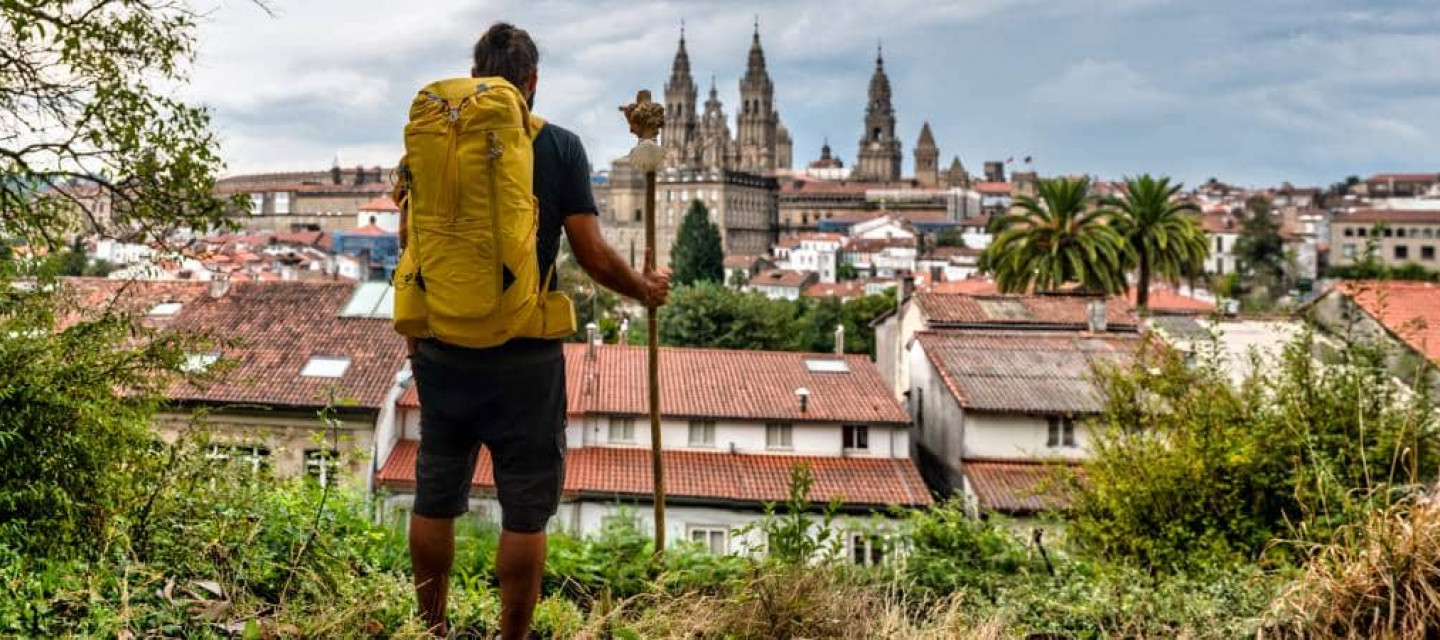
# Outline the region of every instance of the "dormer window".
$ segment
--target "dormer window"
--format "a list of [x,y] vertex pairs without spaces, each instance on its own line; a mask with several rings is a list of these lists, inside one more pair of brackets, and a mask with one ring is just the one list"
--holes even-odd
[[312,356],[299,374],[303,377],[334,378],[343,377],[351,363],[350,358],[342,357]]
[[150,309],[148,315],[152,317],[169,317],[178,314],[183,307],[183,303],[170,301],[171,302],[161,302]]

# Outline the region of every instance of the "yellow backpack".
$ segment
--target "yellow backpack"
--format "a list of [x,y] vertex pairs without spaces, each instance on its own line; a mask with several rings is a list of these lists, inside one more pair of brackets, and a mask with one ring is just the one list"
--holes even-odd
[[539,222],[538,203],[532,192],[533,140],[545,123],[529,112],[524,95],[502,77],[443,79],[422,89],[413,102],[405,132],[405,147],[394,196],[405,215],[407,240],[394,276],[395,294],[394,325],[399,334],[416,338],[434,338],[461,346],[480,348],[500,345],[515,337],[560,338],[573,334],[576,324],[572,302],[562,293],[548,291],[554,268],[541,279],[535,241]]

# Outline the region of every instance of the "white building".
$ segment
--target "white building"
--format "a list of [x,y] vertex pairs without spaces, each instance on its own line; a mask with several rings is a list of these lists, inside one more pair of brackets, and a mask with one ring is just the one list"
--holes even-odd
[[817,282],[819,276],[814,272],[796,271],[781,269],[773,269],[759,273],[750,279],[746,289],[750,291],[758,292],[772,299],[798,300],[806,289]]
[[356,216],[356,223],[355,228],[362,228],[368,225],[373,225],[388,233],[398,233],[399,227],[400,210],[391,197],[387,195],[379,197],[360,207]]
[[888,215],[882,215],[852,225],[849,231],[849,237],[853,239],[878,240],[909,239],[913,240],[916,236],[913,228],[904,220]]
[[778,261],[777,267],[784,270],[816,273],[819,283],[836,283],[840,250],[843,245],[844,237],[837,233],[809,232],[783,238],[774,248],[774,254]]
[[[841,499],[847,547],[870,545],[871,516],[886,517],[889,506],[918,507],[933,501],[910,457],[910,423],[904,409],[889,395],[873,365],[865,357],[795,353],[662,348],[660,360],[664,414],[661,425],[666,478],[668,540],[700,540],[719,553],[760,549],[762,541],[747,536],[741,529],[761,518],[765,502],[785,501],[791,468],[806,465],[817,480],[808,498],[817,503]],[[568,449],[562,506],[551,527],[580,534],[595,534],[611,517],[633,516],[648,530],[652,496],[645,348],[591,344],[565,344],[569,420],[565,435]],[[399,400],[396,428],[380,439],[378,484],[393,492],[387,500],[393,509],[406,510],[412,502],[415,457],[419,432],[419,398],[413,388]],[[485,520],[499,520],[487,454],[483,454],[472,488],[472,513]]]
[[1081,420],[1102,410],[1102,398],[1091,377],[1096,363],[1122,364],[1131,360],[1144,339],[1135,334],[1094,334],[1081,332],[982,331],[919,332],[909,348],[911,379],[908,394],[914,418],[918,458],[932,484],[964,494],[973,509],[1022,515],[1065,506],[1068,497],[1058,471],[1086,457],[1091,435]]
[[1207,236],[1210,250],[1204,265],[1206,273],[1217,275],[1227,275],[1236,273],[1239,269],[1238,259],[1233,252],[1241,230],[1241,220],[1235,214],[1223,213],[1206,214],[1200,223]]

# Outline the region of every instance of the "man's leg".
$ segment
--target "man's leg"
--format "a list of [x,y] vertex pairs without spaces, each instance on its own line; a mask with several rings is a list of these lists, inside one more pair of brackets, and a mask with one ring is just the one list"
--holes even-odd
[[454,518],[431,518],[411,513],[409,528],[409,549],[411,557],[417,598],[422,618],[431,633],[444,637],[448,632],[448,625],[446,620],[448,587],[454,552]]
[[523,533],[506,530],[501,534],[496,563],[501,592],[501,620],[502,640],[520,640],[528,637],[534,609],[538,601],[547,547],[546,532]]

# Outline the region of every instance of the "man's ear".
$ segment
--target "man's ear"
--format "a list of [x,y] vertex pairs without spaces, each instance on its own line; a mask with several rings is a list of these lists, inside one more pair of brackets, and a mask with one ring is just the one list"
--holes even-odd
[[535,93],[538,85],[538,71],[532,71],[527,82],[526,93],[532,95]]

